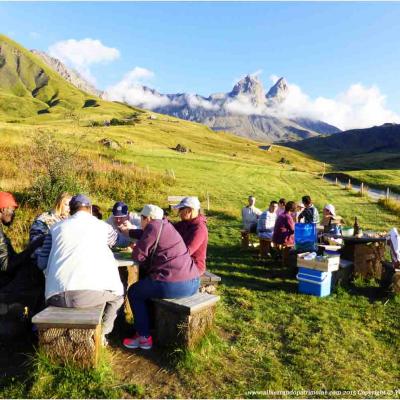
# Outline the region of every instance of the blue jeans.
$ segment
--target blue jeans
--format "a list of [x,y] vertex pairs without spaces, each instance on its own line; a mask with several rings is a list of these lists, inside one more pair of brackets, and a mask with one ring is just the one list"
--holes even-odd
[[192,280],[179,282],[166,282],[153,280],[149,278],[144,278],[146,279],[140,280],[131,286],[128,291],[128,297],[130,305],[134,313],[135,321],[135,328],[138,334],[142,336],[149,336],[149,313],[147,307],[146,301],[152,298],[179,298],[192,296],[198,291],[200,280],[196,278]]

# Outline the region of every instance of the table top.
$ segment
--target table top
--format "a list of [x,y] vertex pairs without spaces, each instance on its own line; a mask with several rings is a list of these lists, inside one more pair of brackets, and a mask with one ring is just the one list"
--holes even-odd
[[367,236],[357,237],[353,236],[345,237],[347,236],[328,234],[324,234],[324,237],[325,236],[338,239],[342,239],[346,243],[360,244],[367,243],[380,242],[384,242],[386,241],[386,237],[371,237]]

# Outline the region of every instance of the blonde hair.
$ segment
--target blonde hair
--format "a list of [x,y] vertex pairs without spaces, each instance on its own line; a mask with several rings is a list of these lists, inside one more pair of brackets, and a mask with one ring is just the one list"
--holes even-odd
[[53,210],[54,210],[55,214],[60,215],[62,214],[63,208],[63,203],[66,198],[70,198],[73,196],[67,192],[63,192],[59,194],[55,202]]

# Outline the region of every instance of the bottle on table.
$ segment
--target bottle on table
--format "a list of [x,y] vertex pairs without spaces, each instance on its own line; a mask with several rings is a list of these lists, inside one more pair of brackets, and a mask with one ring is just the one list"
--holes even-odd
[[355,217],[354,227],[354,231],[353,235],[355,236],[359,235],[360,231],[360,226],[359,226],[357,217]]

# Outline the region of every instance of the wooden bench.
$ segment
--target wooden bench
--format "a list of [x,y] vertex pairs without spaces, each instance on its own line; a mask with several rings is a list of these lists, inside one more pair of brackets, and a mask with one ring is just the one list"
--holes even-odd
[[101,325],[104,305],[88,308],[65,308],[50,306],[34,316],[31,322],[37,326],[39,334],[39,348],[43,350],[51,359],[61,361],[62,363],[71,362],[83,367],[96,367],[98,359],[99,348],[101,344]]
[[187,196],[168,196],[167,200],[168,202],[169,209],[172,209],[172,207],[180,203],[181,200]]
[[219,296],[212,295],[204,293],[197,293],[190,297],[178,299],[153,299],[153,303],[155,307],[155,342],[161,346],[175,345],[190,348],[194,346],[212,326],[214,318],[216,303],[220,300]]
[[221,280],[221,277],[208,271],[205,271],[203,275],[200,276],[200,286],[199,291],[202,293],[207,293],[211,294],[215,292],[218,285]]

